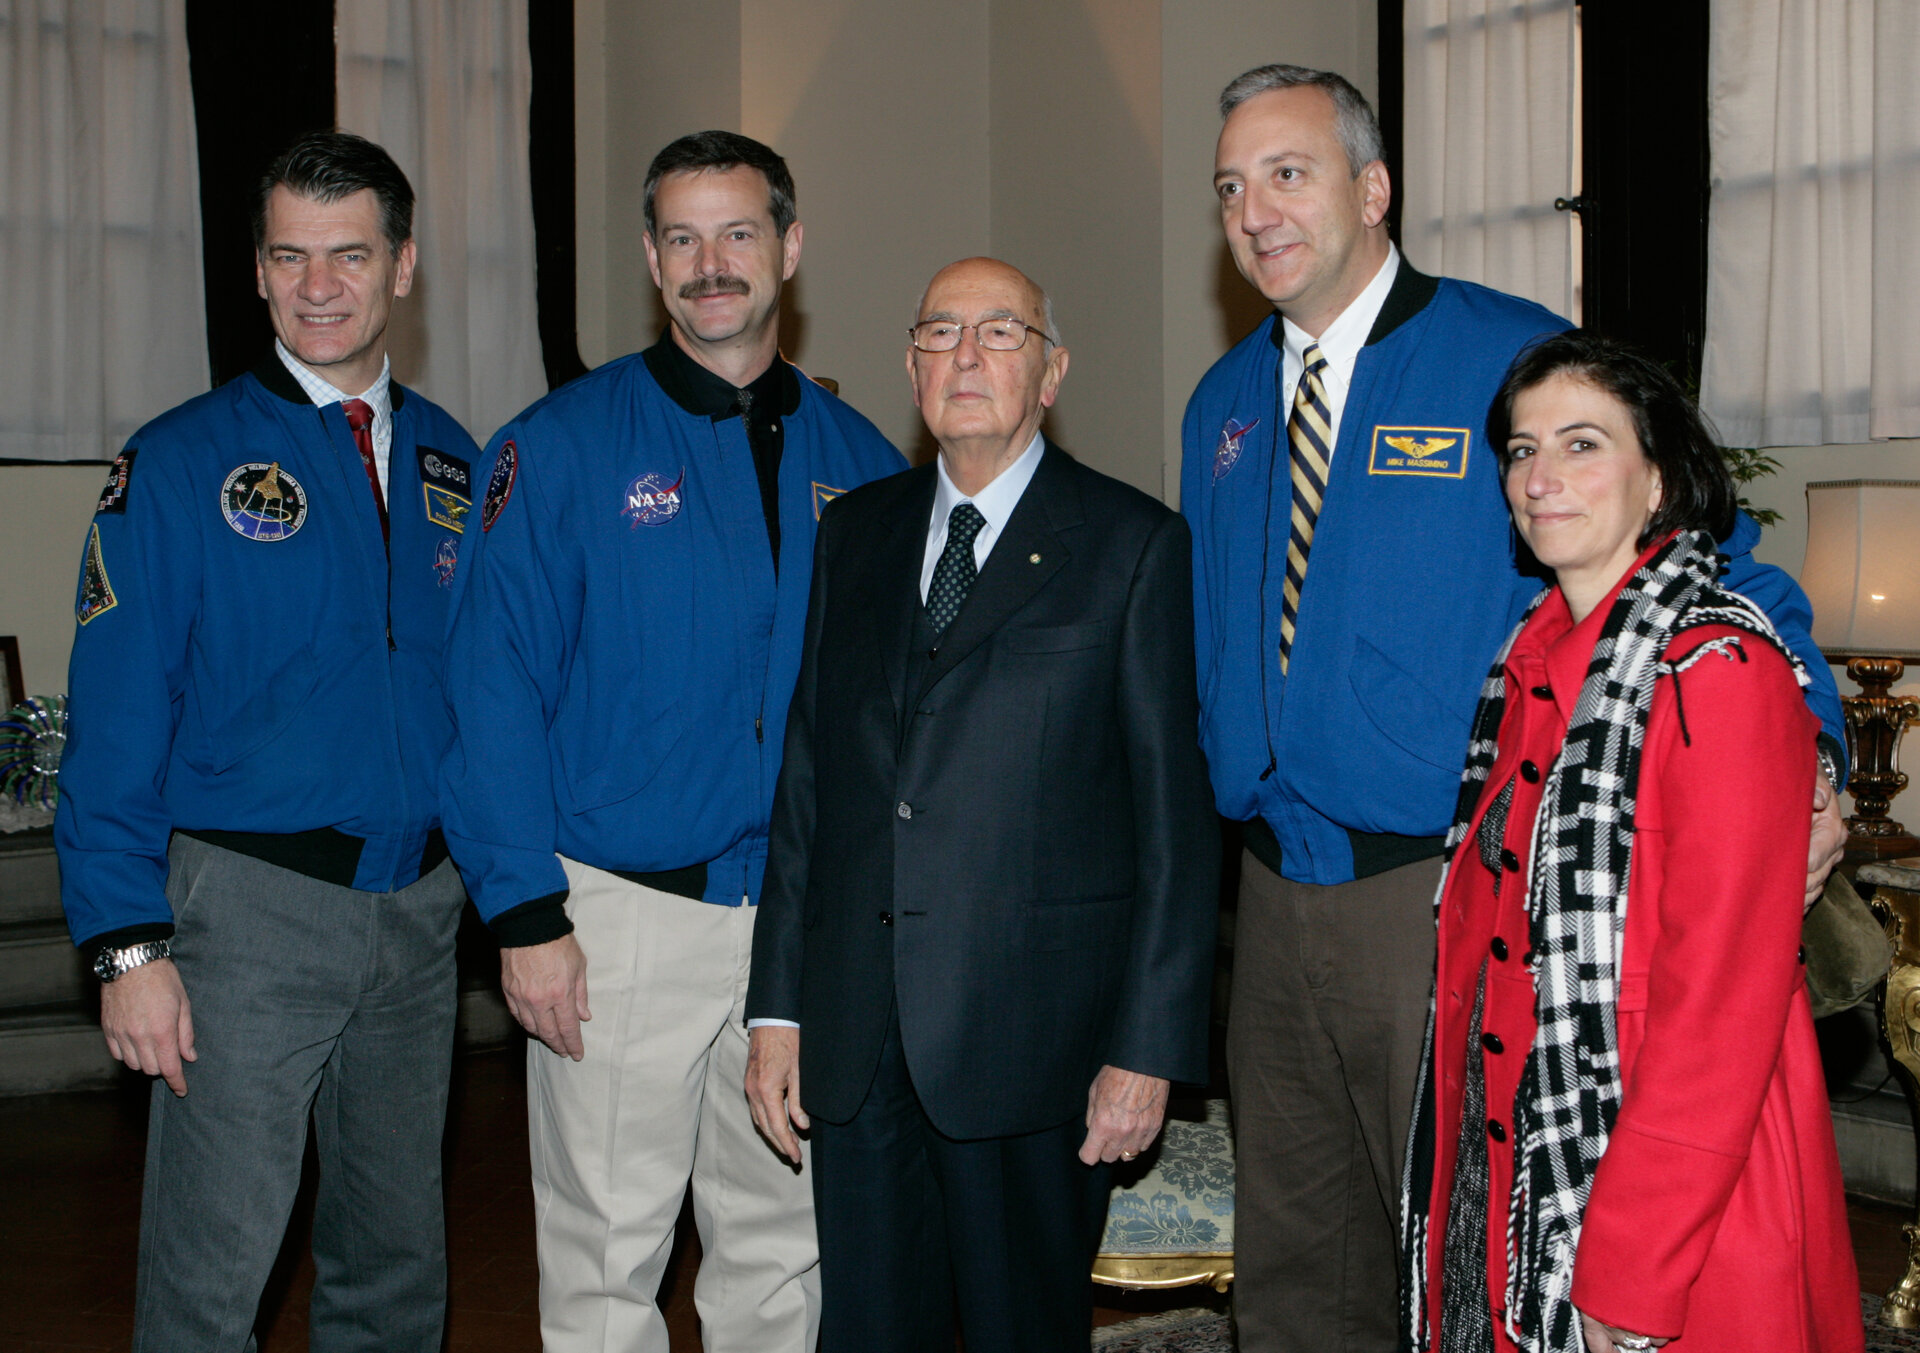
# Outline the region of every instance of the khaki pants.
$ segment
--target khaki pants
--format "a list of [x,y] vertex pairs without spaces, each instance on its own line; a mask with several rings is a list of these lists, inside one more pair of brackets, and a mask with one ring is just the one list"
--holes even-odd
[[752,1126],[743,1088],[748,1041],[742,1019],[756,909],[715,905],[652,890],[564,858],[571,891],[568,909],[587,960],[590,1021],[582,1026],[585,1056],[577,1063],[529,1043],[528,1096],[544,1348],[559,1353],[667,1353],[669,1336],[655,1299],[689,1180],[703,1253],[694,1291],[707,1353],[805,1353],[815,1345],[820,1298],[810,1180],[766,1146]]
[[1434,897],[1442,861],[1431,859],[1346,884],[1323,886],[1285,881],[1248,853],[1242,861],[1228,1045],[1237,1163],[1234,1307],[1241,1353],[1392,1353],[1397,1346],[1398,1197],[1435,959]]

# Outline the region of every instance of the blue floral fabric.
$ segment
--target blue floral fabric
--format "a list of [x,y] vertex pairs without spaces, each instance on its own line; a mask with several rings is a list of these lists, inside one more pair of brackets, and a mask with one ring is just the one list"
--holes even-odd
[[1120,1167],[1099,1252],[1110,1255],[1151,1256],[1191,1253],[1229,1253],[1233,1250],[1234,1160],[1226,1100],[1209,1100],[1204,1121],[1169,1119],[1157,1146],[1130,1167]]

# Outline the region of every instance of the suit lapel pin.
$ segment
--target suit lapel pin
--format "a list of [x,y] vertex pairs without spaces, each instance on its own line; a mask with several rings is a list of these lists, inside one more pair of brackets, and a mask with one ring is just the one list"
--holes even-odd
[[1042,556],[1038,552],[1030,554],[1030,563],[1035,564],[1040,564]]

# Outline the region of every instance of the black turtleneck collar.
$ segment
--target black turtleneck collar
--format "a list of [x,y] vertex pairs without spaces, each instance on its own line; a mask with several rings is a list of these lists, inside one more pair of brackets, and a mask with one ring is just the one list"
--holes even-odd
[[801,398],[799,378],[793,367],[777,355],[767,369],[745,387],[736,387],[694,360],[674,341],[670,327],[643,355],[651,374],[665,393],[688,414],[718,422],[744,415],[744,429],[754,464],[776,577],[780,552],[778,473],[784,450],[784,420],[798,409]]
[[753,407],[789,416],[798,408],[801,394],[798,377],[791,365],[777,355],[767,370],[745,387],[736,387],[694,360],[673,340],[670,328],[643,355],[652,375],[668,396],[686,412],[718,421],[740,415],[739,393],[743,389],[751,395]]

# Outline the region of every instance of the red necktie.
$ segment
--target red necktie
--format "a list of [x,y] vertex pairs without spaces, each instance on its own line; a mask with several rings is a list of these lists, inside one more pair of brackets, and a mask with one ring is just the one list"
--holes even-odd
[[344,401],[343,410],[351,430],[377,505],[384,541],[389,539],[389,524],[385,498],[380,484],[372,439],[373,409],[365,400],[355,398]]

